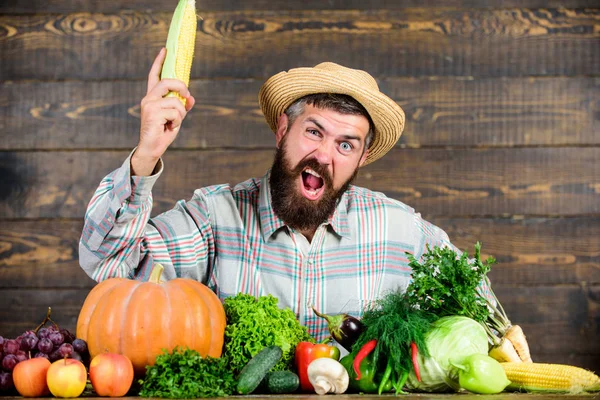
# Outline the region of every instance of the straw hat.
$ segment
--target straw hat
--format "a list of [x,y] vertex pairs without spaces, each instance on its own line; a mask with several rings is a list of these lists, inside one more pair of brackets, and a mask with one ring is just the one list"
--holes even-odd
[[358,69],[352,69],[330,62],[324,62],[312,68],[306,67],[292,69],[278,73],[267,80],[260,89],[259,96],[259,103],[266,120],[273,132],[277,131],[278,119],[294,101],[306,95],[320,93],[332,93],[349,95],[363,105],[369,114],[375,126],[374,136],[364,166],[378,159],[388,152],[395,144],[401,135],[404,128],[405,115],[401,107],[395,102],[380,91],[374,78],[366,72]]

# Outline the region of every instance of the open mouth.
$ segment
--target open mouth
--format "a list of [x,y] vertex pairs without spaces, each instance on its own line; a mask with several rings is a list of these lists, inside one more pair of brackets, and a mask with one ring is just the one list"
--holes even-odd
[[321,176],[313,170],[311,168],[307,168],[301,173],[303,193],[309,199],[314,200],[318,199],[323,192],[324,186],[324,182]]

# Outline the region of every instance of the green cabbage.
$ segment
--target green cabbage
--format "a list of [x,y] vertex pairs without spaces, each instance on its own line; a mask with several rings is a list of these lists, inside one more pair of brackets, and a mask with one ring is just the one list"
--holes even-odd
[[488,354],[488,340],[486,332],[480,324],[471,318],[460,316],[448,316],[439,319],[432,324],[432,328],[427,332],[425,340],[429,353],[429,357],[419,356],[421,383],[417,380],[414,371],[410,373],[406,384],[407,389],[416,391],[435,392],[458,391],[460,387],[459,382],[459,370],[450,364],[450,360],[456,363],[473,354]]

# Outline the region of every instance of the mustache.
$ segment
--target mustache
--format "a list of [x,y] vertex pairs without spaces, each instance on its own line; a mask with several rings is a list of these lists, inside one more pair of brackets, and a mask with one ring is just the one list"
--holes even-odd
[[294,176],[298,176],[307,168],[311,169],[321,176],[324,182],[325,186],[329,187],[333,187],[333,180],[327,167],[327,166],[320,163],[314,158],[310,158],[300,161],[298,164],[292,171]]

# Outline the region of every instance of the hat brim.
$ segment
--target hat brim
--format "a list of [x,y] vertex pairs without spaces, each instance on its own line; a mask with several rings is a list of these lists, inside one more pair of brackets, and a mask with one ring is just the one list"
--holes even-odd
[[268,79],[261,88],[259,95],[259,103],[266,120],[273,132],[277,131],[278,119],[291,104],[298,99],[309,94],[326,93],[332,93],[349,95],[363,105],[369,114],[375,126],[374,136],[369,148],[369,152],[363,166],[368,164],[382,157],[396,144],[404,129],[405,115],[401,107],[395,102],[379,90],[375,90],[355,76],[351,78],[331,71],[315,68],[296,68],[281,72]]

